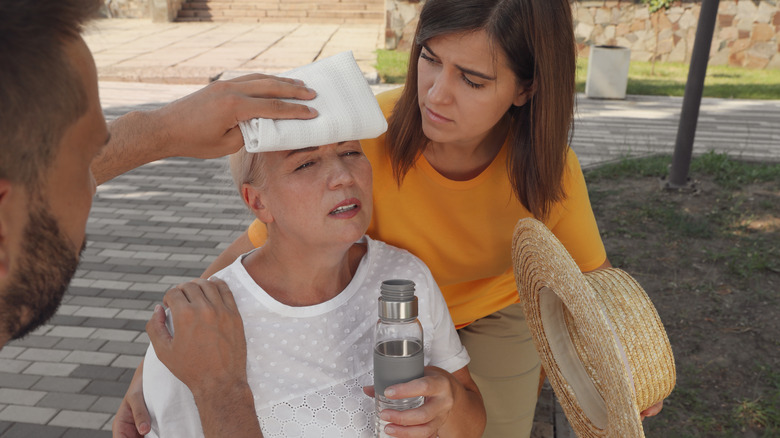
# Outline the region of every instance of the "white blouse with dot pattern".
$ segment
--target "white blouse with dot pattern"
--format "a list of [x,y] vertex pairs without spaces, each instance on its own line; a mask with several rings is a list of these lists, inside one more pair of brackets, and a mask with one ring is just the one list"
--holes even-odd
[[[409,279],[415,282],[419,306],[420,321],[423,326],[425,363],[453,372],[467,365],[469,358],[456,333],[445,302],[428,269],[421,261],[409,253],[365,236],[362,240],[369,247],[349,285],[333,299],[313,306],[291,307],[276,301],[254,282],[241,263],[243,256],[215,275],[230,286],[243,319],[247,345],[247,373],[263,435],[269,437],[373,437],[374,400],[363,393],[362,387],[373,383],[372,370],[373,329],[377,319],[377,301],[381,282],[388,279]],[[162,365],[150,345],[144,363],[144,396],[152,418],[152,437],[203,436],[195,403],[189,390]]]

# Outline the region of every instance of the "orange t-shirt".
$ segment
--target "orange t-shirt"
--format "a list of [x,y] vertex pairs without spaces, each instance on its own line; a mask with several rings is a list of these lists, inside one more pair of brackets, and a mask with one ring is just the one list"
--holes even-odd
[[[373,166],[373,188],[374,204],[372,220],[367,233],[371,237],[410,251],[428,265],[445,298],[455,325],[459,328],[517,302],[518,298],[511,260],[511,242],[514,228],[518,220],[532,215],[514,196],[506,171],[507,143],[503,146],[496,158],[479,176],[467,181],[453,181],[440,175],[422,155],[405,177],[400,187],[395,182],[383,135],[375,139],[361,141],[364,152]],[[583,175],[575,153],[569,150],[564,178],[565,200],[554,205],[545,224],[560,240],[583,271],[594,270],[607,259],[591,207]],[[387,118],[400,94],[400,88],[376,96]],[[266,232],[264,224],[256,220],[249,228],[248,235],[255,246],[260,246],[265,240]]]

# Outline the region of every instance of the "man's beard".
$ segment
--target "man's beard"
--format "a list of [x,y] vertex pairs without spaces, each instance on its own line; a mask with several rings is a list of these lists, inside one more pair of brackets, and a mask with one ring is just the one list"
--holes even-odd
[[[21,253],[18,263],[11,275],[7,289],[0,292],[0,326],[5,333],[16,339],[23,337],[43,324],[54,315],[60,304],[68,285],[76,270],[80,257],[75,254],[74,247],[60,229],[55,218],[47,210],[48,204],[40,200],[32,199],[31,203],[29,221],[24,230]],[[82,243],[81,252],[83,252],[86,242]]]

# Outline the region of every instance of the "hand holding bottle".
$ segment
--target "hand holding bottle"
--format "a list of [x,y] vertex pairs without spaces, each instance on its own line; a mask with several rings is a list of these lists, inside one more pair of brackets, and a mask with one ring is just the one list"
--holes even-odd
[[[425,397],[425,403],[418,408],[402,411],[386,409],[379,414],[383,422],[389,423],[384,429],[386,435],[398,437],[434,437],[438,435],[452,413],[460,398],[467,396],[463,381],[473,383],[466,368],[450,373],[438,367],[427,366],[424,372],[424,377],[405,383],[393,385],[386,389],[385,396],[389,399],[404,399],[420,397]],[[366,387],[366,394],[372,395],[370,387]]]
[[440,435],[448,437],[481,437],[485,424],[485,411],[481,396],[466,366],[451,373],[441,368],[433,366],[423,367],[423,332],[417,317],[418,311],[413,282],[406,280],[387,280],[381,284],[379,301],[379,319],[375,328],[374,367],[374,386],[364,387],[364,393],[375,398],[376,404],[377,420],[375,424],[377,437],[436,437]]
[[399,398],[389,399],[384,396],[386,388],[395,384],[408,382],[424,376],[423,330],[418,317],[418,300],[414,294],[415,288],[414,282],[407,280],[386,280],[381,285],[378,303],[379,318],[374,331],[374,377],[376,416],[375,437],[384,438],[388,436],[385,431],[387,425],[379,414],[386,409],[401,411],[418,408],[424,403],[424,397]]

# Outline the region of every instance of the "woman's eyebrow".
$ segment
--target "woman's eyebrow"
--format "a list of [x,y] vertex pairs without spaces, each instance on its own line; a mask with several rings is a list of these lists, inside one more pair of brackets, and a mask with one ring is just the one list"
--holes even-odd
[[[461,66],[456,64],[456,68],[457,68],[464,73],[475,76],[487,80],[495,80],[497,77],[493,76],[467,68]],[[432,51],[428,45],[422,44],[422,47],[432,55],[438,58],[434,51]]]
[[318,146],[313,146],[315,147],[310,147],[298,149],[296,149],[289,151],[285,157],[286,158],[288,158],[293,155],[297,153],[306,152],[310,152],[318,149],[320,147]]

